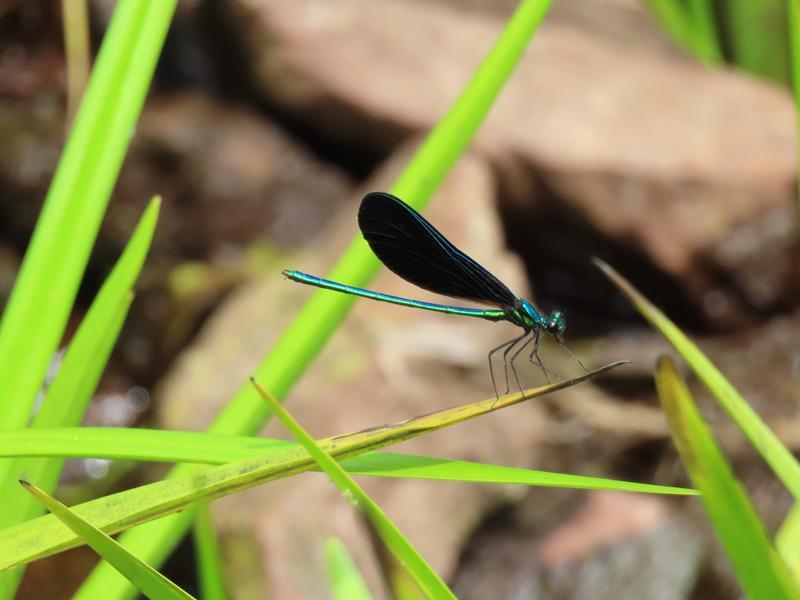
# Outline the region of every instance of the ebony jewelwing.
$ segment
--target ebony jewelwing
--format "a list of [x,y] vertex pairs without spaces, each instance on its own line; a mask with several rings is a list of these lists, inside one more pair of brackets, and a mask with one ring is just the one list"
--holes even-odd
[[549,334],[586,369],[581,362],[564,346],[562,337],[566,329],[566,322],[562,311],[554,310],[548,316],[531,302],[514,294],[509,288],[487,270],[452,244],[422,216],[400,199],[388,193],[372,192],[363,198],[358,215],[358,222],[363,236],[372,250],[385,266],[402,278],[424,289],[447,296],[476,302],[496,307],[491,309],[466,308],[414,300],[367,290],[328,280],[294,270],[284,270],[283,275],[296,282],[379,301],[450,314],[481,318],[490,321],[507,321],[523,328],[522,334],[490,351],[488,357],[492,382],[495,393],[499,398],[492,365],[492,355],[503,349],[507,394],[509,390],[508,371],[509,365],[517,384],[521,388],[514,361],[529,343],[533,344],[529,360],[541,366],[548,381],[547,370],[539,357],[539,350],[545,334]]

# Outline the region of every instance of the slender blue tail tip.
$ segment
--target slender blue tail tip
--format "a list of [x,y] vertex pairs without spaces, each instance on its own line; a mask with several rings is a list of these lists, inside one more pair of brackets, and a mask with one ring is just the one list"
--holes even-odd
[[289,270],[285,269],[283,271],[282,269],[282,274],[285,278],[289,278],[290,277],[289,272]]

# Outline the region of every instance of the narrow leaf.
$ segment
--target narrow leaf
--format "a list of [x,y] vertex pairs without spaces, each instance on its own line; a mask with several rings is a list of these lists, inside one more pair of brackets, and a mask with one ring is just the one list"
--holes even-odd
[[659,397],[668,419],[670,429],[683,462],[693,482],[700,492],[706,511],[746,593],[750,598],[789,599],[800,597],[800,591],[787,568],[771,544],[762,523],[743,489],[733,474],[730,466],[698,411],[688,390],[669,359],[662,357],[659,361],[656,374],[656,384]]
[[[0,379],[4,387],[0,402],[0,423],[9,428],[23,428],[29,421],[36,398],[64,331],[98,231],[141,110],[177,1],[141,2],[137,0],[119,0],[97,58],[96,63],[50,186],[13,288],[0,320]],[[0,463],[0,489],[10,492],[16,489],[17,475],[10,460]],[[16,582],[2,577],[0,581],[0,598],[15,594]],[[0,527],[16,521],[21,516],[17,510],[0,510]]]
[[[154,197],[140,220],[123,253],[96,296],[69,345],[57,375],[47,391],[41,407],[33,422],[33,428],[78,425],[94,393],[126,317],[132,298],[132,289],[142,267],[151,242],[157,220],[160,199]],[[47,459],[23,459],[10,464],[9,469],[17,478],[21,477],[38,482],[41,488],[50,494],[55,490],[63,464],[63,458]],[[4,513],[7,523],[19,522],[41,514],[44,508],[16,485],[4,493]],[[16,588],[23,573],[21,570],[13,574],[0,574],[0,588],[10,591]]]
[[[273,452],[268,455],[216,467],[178,479],[168,479],[78,505],[74,510],[107,533],[113,533],[184,509],[195,502],[213,499],[263,483],[310,470],[315,462],[303,449],[295,446]],[[403,421],[397,424],[371,428],[357,433],[329,438],[320,442],[324,449],[341,460],[438,430],[450,425],[567,387],[613,367],[609,365],[575,379],[552,384],[495,399],[490,399],[463,405]],[[78,544],[77,537],[46,515],[0,531],[0,571]]]
[[372,596],[369,591],[364,580],[343,543],[337,537],[330,537],[325,544],[327,564],[331,590],[331,596],[333,600],[371,600]]
[[[65,429],[0,431],[0,457],[39,456],[102,458],[131,461],[182,462],[221,465],[267,455],[278,450],[297,447],[297,443],[284,440],[255,438],[247,436],[228,436],[203,433],[120,428],[63,428]],[[697,491],[685,488],[655,485],[457,460],[395,453],[371,452],[340,463],[352,475],[497,484],[506,484],[680,495],[694,495]]]
[[193,598],[158,572],[131,554],[111,538],[81,518],[67,507],[36,486],[24,481],[20,481],[24,488],[53,514],[129,580],[144,594],[154,600],[185,600]]
[[224,600],[227,596],[224,580],[222,561],[213,520],[207,503],[201,503],[195,512],[194,533],[194,541],[196,557],[197,572],[200,584],[201,596],[204,600]]
[[401,531],[388,517],[385,513],[346,472],[302,427],[254,378],[250,380],[273,412],[294,437],[298,440],[319,466],[352,504],[368,517],[384,543],[406,569],[420,588],[431,598],[451,598],[455,600],[455,596],[449,588]]
[[732,385],[694,343],[673,324],[664,314],[642,295],[625,279],[611,267],[599,259],[595,259],[595,263],[615,285],[620,288],[634,306],[672,345],[757,450],[796,499],[800,498],[800,464]]

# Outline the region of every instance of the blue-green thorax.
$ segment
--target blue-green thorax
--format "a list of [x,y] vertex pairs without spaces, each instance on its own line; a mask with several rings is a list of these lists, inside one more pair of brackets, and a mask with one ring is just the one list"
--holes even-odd
[[515,307],[508,314],[508,320],[513,323],[521,327],[527,331],[534,330],[544,331],[554,335],[559,336],[565,332],[566,326],[565,318],[561,312],[556,310],[552,311],[549,316],[539,312],[532,304],[523,298],[518,298]]

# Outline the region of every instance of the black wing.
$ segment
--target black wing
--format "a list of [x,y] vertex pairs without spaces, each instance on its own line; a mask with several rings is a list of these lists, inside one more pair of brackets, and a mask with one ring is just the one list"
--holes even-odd
[[517,297],[499,280],[483,267],[452,244],[423,217],[400,199],[387,193],[375,192],[366,195],[362,201],[358,216],[359,225],[363,235],[373,251],[386,267],[404,279],[424,289],[447,296],[470,300],[500,307],[513,306]]

